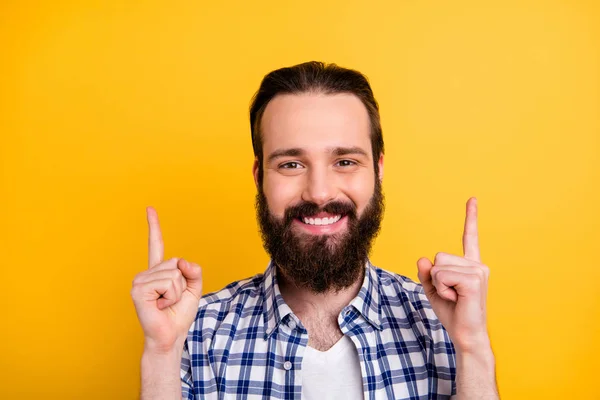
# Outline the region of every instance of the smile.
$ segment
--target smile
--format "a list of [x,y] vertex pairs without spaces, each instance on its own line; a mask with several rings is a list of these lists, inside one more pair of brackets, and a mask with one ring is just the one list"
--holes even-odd
[[326,225],[330,225],[335,223],[341,219],[341,215],[337,215],[329,218],[313,218],[305,217],[301,220],[306,224],[311,225],[319,225],[317,226]]
[[294,219],[294,224],[301,230],[310,234],[321,235],[326,235],[338,233],[348,228],[348,215],[330,214],[323,212],[317,214],[308,216],[304,216]]

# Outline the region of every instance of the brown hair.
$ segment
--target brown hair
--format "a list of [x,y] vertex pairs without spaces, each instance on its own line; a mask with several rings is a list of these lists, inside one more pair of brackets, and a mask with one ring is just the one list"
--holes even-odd
[[322,62],[313,61],[279,69],[271,72],[264,77],[258,90],[253,97],[250,109],[250,121],[252,142],[254,153],[258,159],[259,167],[259,181],[262,181],[262,172],[263,158],[262,139],[260,131],[260,121],[268,103],[278,94],[322,93],[327,94],[348,93],[356,95],[366,107],[371,123],[371,140],[375,174],[378,175],[378,163],[379,155],[384,153],[384,146],[378,106],[367,78],[361,73],[355,70],[340,67],[335,64],[326,64]]

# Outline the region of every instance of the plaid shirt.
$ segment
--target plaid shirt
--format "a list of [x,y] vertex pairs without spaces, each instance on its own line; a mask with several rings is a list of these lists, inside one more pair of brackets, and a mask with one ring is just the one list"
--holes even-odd
[[[200,303],[196,319],[190,329],[185,343],[181,366],[182,395],[184,399],[301,399],[303,353],[308,343],[308,334],[301,322],[284,301],[277,283],[275,266],[270,263],[264,274],[231,284],[220,291],[204,295]],[[363,284],[356,298],[340,312],[338,320],[341,331],[351,339],[358,352],[365,399],[447,399],[455,393],[455,351],[447,333],[433,312],[421,286],[408,278],[377,268],[368,262]]]

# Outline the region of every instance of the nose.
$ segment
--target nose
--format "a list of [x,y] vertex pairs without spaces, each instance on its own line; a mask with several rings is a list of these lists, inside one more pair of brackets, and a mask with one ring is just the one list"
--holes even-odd
[[312,169],[307,176],[306,184],[302,195],[302,199],[308,202],[312,202],[320,206],[328,203],[337,197],[338,191],[334,176],[326,169],[321,170],[317,169]]

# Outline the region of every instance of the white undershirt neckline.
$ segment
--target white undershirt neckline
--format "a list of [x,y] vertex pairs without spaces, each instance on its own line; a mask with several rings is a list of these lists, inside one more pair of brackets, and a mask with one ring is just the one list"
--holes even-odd
[[308,400],[324,399],[331,400],[364,400],[360,363],[356,347],[350,338],[345,335],[327,351],[322,352],[308,346],[305,349],[302,364],[302,400]]

